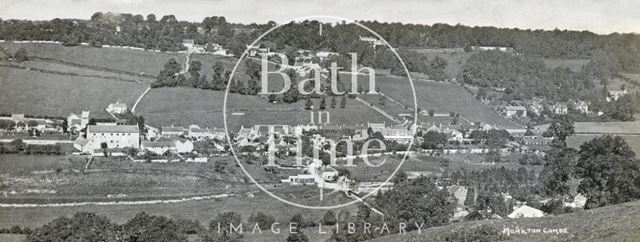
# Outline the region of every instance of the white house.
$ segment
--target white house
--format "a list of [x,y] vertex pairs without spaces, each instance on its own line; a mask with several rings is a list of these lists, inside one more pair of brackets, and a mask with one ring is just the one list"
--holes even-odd
[[612,101],[610,100],[616,101],[621,97],[627,94],[628,94],[627,90],[612,90],[614,91],[609,91],[609,97],[607,98],[607,102]]
[[178,153],[190,153],[193,151],[194,147],[194,143],[186,139],[175,139],[174,141],[175,151]]
[[413,137],[412,131],[406,128],[407,127],[398,126],[396,127],[392,127],[384,128],[381,133],[383,133],[382,134],[386,140],[397,141],[397,142],[402,144],[409,143]]
[[79,131],[83,129],[88,125],[89,121],[90,111],[82,111],[81,115],[79,116],[73,113],[70,114],[67,118],[67,120],[68,130],[73,131]]
[[124,103],[120,103],[118,100],[117,102],[109,104],[106,110],[108,112],[114,114],[123,114],[127,112],[127,105]]
[[509,218],[519,218],[542,217],[544,216],[544,212],[540,210],[526,205],[522,205],[514,210],[511,214],[508,215]]
[[504,109],[505,114],[507,118],[518,117],[526,117],[527,115],[527,111],[525,107],[521,106],[505,106]]
[[555,104],[551,106],[551,110],[554,114],[563,115],[568,113],[568,109],[567,105],[566,105],[562,103],[555,103]]
[[575,103],[574,101],[574,106],[575,110],[581,113],[585,114],[589,114],[589,103],[584,101],[576,101]]
[[176,127],[172,125],[173,126],[169,126],[161,127],[161,134],[164,136],[178,136],[186,134],[187,130],[185,128],[181,127]]
[[137,125],[129,125],[107,126],[87,125],[87,139],[90,141],[87,145],[89,150],[101,149],[101,144],[106,143],[108,148],[124,148],[126,147],[139,148],[140,142],[139,133],[139,129]]
[[159,139],[155,141],[148,141],[142,142],[141,149],[144,150],[149,151],[155,154],[163,154],[169,151],[170,152],[175,152],[176,150],[176,144],[171,140],[161,139]]
[[191,125],[189,128],[188,132],[187,137],[199,139],[216,139],[221,140],[225,138],[226,134],[225,130],[216,128],[212,129],[207,128],[203,129],[196,125]]

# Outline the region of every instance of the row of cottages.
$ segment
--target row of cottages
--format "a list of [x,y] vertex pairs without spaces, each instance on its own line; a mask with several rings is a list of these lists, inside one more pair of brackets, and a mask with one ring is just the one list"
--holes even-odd
[[124,114],[128,112],[128,108],[126,104],[125,103],[121,103],[118,101],[114,103],[110,103],[106,109],[107,112],[114,114]]
[[526,107],[522,106],[506,106],[501,110],[507,118],[520,117],[527,117],[527,111]]
[[608,92],[608,97],[606,97],[606,100],[607,102],[616,101],[623,96],[628,94],[627,90],[614,90]]
[[23,114],[18,114],[12,113],[10,117],[0,117],[0,119],[9,120],[17,124],[20,123],[24,124],[24,126],[17,126],[15,131],[25,131],[28,129],[35,129],[41,132],[61,132],[61,128],[57,124],[56,122],[50,119],[36,118],[28,118]]
[[159,155],[164,154],[168,152],[175,153],[191,153],[194,148],[193,142],[186,139],[161,137],[153,141],[146,141],[142,142],[141,149],[146,150]]
[[67,117],[68,131],[73,132],[77,132],[86,128],[89,122],[90,118],[90,111],[86,110],[88,111],[82,111],[80,115],[77,115],[73,113],[70,113]]
[[161,135],[167,137],[180,137],[182,136],[195,139],[216,139],[221,140],[226,137],[226,132],[222,129],[217,128],[211,129],[207,128],[203,129],[196,125],[190,125],[189,128],[170,126],[161,127]]
[[84,153],[93,153],[95,150],[102,149],[102,143],[106,144],[108,149],[125,148],[129,147],[132,148],[139,148],[140,142],[140,136],[139,127],[136,125],[88,125],[87,128],[86,138],[82,137],[83,136],[78,137],[74,143],[74,147]]

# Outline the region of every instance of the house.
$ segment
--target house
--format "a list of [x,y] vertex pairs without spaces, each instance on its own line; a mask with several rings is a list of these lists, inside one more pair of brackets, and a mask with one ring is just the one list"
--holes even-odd
[[222,140],[226,137],[226,133],[223,129],[219,129],[217,128],[211,129],[207,128],[203,129],[196,125],[191,125],[188,130],[187,137],[191,138],[200,139],[215,139]]
[[507,217],[512,218],[525,218],[538,217],[542,217],[544,216],[544,212],[540,210],[526,205],[522,205],[514,210],[514,211],[507,216]]
[[589,114],[589,103],[584,101],[577,101],[573,103],[574,107],[575,110],[583,114]]
[[467,187],[454,185],[447,188],[447,191],[451,194],[457,199],[457,203],[460,205],[464,205],[464,203],[466,199],[468,191]]
[[67,118],[68,131],[75,132],[82,130],[88,125],[89,121],[90,111],[82,111],[81,115],[79,116],[73,113],[70,114]]
[[172,125],[172,126],[161,127],[161,134],[164,136],[180,136],[186,134],[187,130],[185,128],[181,127],[176,127]]
[[73,146],[74,148],[84,153],[88,153],[90,150],[88,146],[89,140],[81,136],[80,136],[74,141]]
[[609,91],[609,97],[607,97],[607,102],[610,102],[611,100],[616,101],[621,97],[627,94],[628,94],[627,90],[615,90],[613,91]]
[[154,153],[159,155],[164,154],[167,152],[175,152],[176,150],[176,145],[174,141],[169,139],[163,138],[159,138],[158,140],[152,141],[148,141],[142,142],[141,149],[144,150]]
[[386,140],[396,141],[401,144],[405,144],[410,142],[412,140],[413,136],[412,131],[406,128],[407,127],[398,126],[394,126],[396,127],[391,127],[385,128],[381,131],[382,134]]
[[114,103],[110,103],[107,108],[106,111],[113,114],[122,114],[127,113],[128,109],[127,110],[127,105],[118,101]]
[[378,39],[374,37],[363,36],[359,36],[359,40],[365,42],[367,42],[374,46],[382,45],[386,44],[383,41]]
[[11,121],[15,122],[16,123],[21,122],[25,122],[26,119],[24,114],[16,114],[12,113],[11,116]]
[[194,144],[190,140],[184,139],[174,139],[175,151],[178,153],[190,153],[192,152],[194,148]]
[[289,183],[293,185],[305,185],[314,184],[315,182],[315,176],[310,174],[301,174],[299,175],[293,176],[289,176],[288,179],[284,180],[282,180],[282,182],[287,183]]
[[568,113],[568,108],[566,104],[562,103],[556,103],[551,106],[551,110],[554,114],[563,115]]
[[183,39],[182,45],[186,48],[188,53],[204,53],[205,51],[205,47],[201,45],[196,44],[194,40],[192,39]]
[[385,129],[385,123],[369,123],[368,121],[367,126],[367,127],[372,129],[373,133],[377,132],[381,132],[382,133]]
[[268,53],[270,52],[270,48],[265,46],[264,44],[260,44],[259,46],[255,46],[247,45],[247,55],[250,57],[259,57],[264,53]]
[[565,202],[564,206],[575,208],[584,208],[584,207],[586,203],[587,199],[586,197],[579,193],[577,195],[573,197],[573,201],[566,203],[568,202]]
[[504,109],[505,114],[507,118],[518,117],[526,117],[527,115],[527,111],[525,107],[521,106],[505,106]]
[[106,143],[108,148],[124,148],[126,147],[139,148],[140,142],[139,134],[140,135],[139,129],[137,125],[127,125],[107,126],[87,125],[87,133],[86,137],[89,141],[87,149],[91,150],[102,149],[101,144]]

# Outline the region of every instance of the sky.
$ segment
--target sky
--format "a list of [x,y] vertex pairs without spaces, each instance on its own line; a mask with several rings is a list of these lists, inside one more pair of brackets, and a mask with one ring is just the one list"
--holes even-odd
[[153,12],[159,19],[162,15],[173,14],[180,20],[200,21],[207,16],[225,16],[228,22],[241,23],[265,23],[270,20],[280,22],[311,15],[330,15],[355,20],[376,20],[382,22],[395,22],[424,24],[445,23],[454,25],[459,24],[471,26],[490,26],[529,29],[550,29],[586,30],[601,34],[634,32],[640,34],[640,0],[568,0],[564,1],[552,0],[375,0],[190,0],[172,1],[168,0],[0,0],[0,19],[18,19],[47,20],[55,18],[70,18],[89,19],[94,12],[116,12],[146,15]]

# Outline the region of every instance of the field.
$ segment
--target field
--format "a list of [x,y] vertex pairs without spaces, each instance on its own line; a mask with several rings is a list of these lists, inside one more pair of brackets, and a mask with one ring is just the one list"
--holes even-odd
[[91,116],[102,118],[110,117],[104,110],[108,104],[119,100],[129,105],[133,104],[138,96],[146,89],[146,85],[139,83],[81,77],[48,74],[19,69],[0,67],[0,81],[3,87],[0,93],[0,113],[21,113],[37,115],[47,115],[65,117],[71,112],[78,113],[87,109],[91,110]]
[[[512,234],[507,241],[630,241],[640,241],[640,202],[637,201],[590,210],[583,210],[568,214],[538,218],[488,220],[457,223],[451,225],[426,229],[419,232],[413,231],[406,234],[398,234],[381,237],[372,241],[382,242],[387,241],[444,241],[446,234],[452,231],[467,231],[471,228],[481,225],[488,225],[501,232],[506,228],[513,229],[540,229],[540,233]],[[544,233],[542,229],[567,229],[567,234]]]
[[590,61],[587,59],[543,59],[544,64],[549,68],[553,69],[554,68],[558,67],[563,68],[568,68],[574,72],[580,72],[583,66],[587,64]]
[[[143,115],[149,124],[157,126],[167,126],[174,125],[187,127],[192,124],[197,124],[204,127],[212,127],[224,128],[222,112],[223,108],[224,92],[207,90],[180,88],[162,88],[151,90],[142,100],[137,108],[138,112]],[[310,115],[308,110],[304,110],[304,101],[290,104],[271,104],[261,97],[257,96],[230,94],[228,102],[228,123],[230,128],[237,129],[241,126],[250,126],[256,124],[305,124],[310,123]],[[365,124],[369,122],[391,122],[386,118],[369,107],[349,98],[346,109],[326,107],[331,114],[331,124]],[[241,116],[232,116],[234,112],[245,113]],[[317,106],[320,100],[314,100]],[[330,99],[327,99],[327,106],[329,106]],[[317,123],[317,113],[315,117]]]
[[446,60],[449,63],[445,69],[445,73],[449,78],[456,79],[461,72],[462,67],[473,53],[473,52],[456,51],[452,51],[444,53],[443,52],[433,51],[435,49],[414,49],[413,51],[417,52],[426,56],[430,59],[434,58],[436,56],[440,57]]
[[640,134],[640,121],[634,122],[575,122],[575,133],[596,134],[604,134],[608,133],[613,134]]
[[80,46],[66,47],[58,44],[38,43],[17,43],[3,42],[0,46],[6,48],[10,53],[14,53],[18,48],[22,47],[26,49],[29,56],[34,56],[44,58],[49,58],[94,67],[107,68],[122,71],[126,71],[140,74],[157,75],[169,59],[174,58],[180,63],[184,63],[186,59],[185,54],[167,53],[116,48],[98,48],[87,46]]
[[[492,109],[474,98],[469,92],[462,87],[451,83],[443,82],[420,81],[414,80],[415,93],[418,107],[422,110],[429,110],[433,109],[436,113],[445,113],[447,114],[451,112],[460,113],[463,118],[473,122],[480,121],[492,125],[496,125],[501,128],[518,128],[517,124],[502,117]],[[413,93],[408,82],[405,78],[378,76],[376,78],[376,87],[388,96],[397,100],[412,108],[414,107]],[[359,76],[359,82],[363,87],[368,88],[365,84],[365,76]]]
[[63,156],[30,155],[24,155],[2,154],[0,157],[0,174],[10,174],[14,175],[27,174],[34,171],[54,171],[57,169],[67,170],[72,169],[79,169],[85,166],[85,160],[79,157]]

